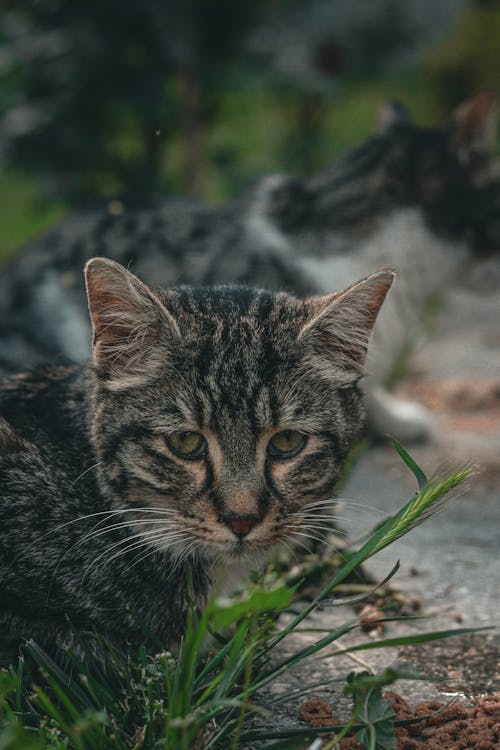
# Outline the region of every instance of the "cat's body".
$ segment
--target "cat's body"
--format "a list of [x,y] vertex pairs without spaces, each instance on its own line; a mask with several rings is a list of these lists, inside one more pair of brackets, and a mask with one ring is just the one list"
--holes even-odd
[[[1,583],[0,626],[0,664],[8,664],[17,656],[20,643],[30,637],[50,650],[69,641],[72,627],[83,635],[94,631],[119,643],[147,641],[149,632],[154,632],[165,644],[179,637],[183,629],[187,603],[187,569],[180,567],[174,574],[159,554],[147,557],[134,568],[135,555],[129,553],[110,562],[112,554],[126,546],[121,543],[135,533],[122,524],[116,530],[91,536],[92,530],[106,530],[119,515],[112,512],[112,503],[99,491],[95,469],[86,471],[98,461],[89,440],[86,419],[88,413],[87,392],[89,374],[77,368],[61,368],[12,379],[1,389],[1,411],[8,423],[0,422],[0,481],[2,492],[0,503],[0,561]],[[190,566],[199,590],[206,591],[208,573],[194,557]]]
[[280,543],[308,546],[327,528],[332,492],[345,457],[363,425],[363,410],[358,378],[362,375],[368,337],[394,275],[389,271],[380,272],[341,293],[300,300],[289,295],[239,287],[183,288],[154,293],[119,264],[95,258],[87,269],[88,296],[94,331],[94,367],[54,368],[9,378],[0,384],[0,657],[8,661],[24,638],[33,638],[50,650],[68,641],[71,625],[83,635],[94,630],[119,643],[141,643],[153,632],[166,647],[173,647],[182,635],[188,603],[202,606],[221,568],[259,567]]
[[[255,189],[226,206],[214,208],[192,200],[158,200],[142,205],[112,203],[107,207],[78,214],[21,253],[7,268],[0,282],[0,368],[9,373],[44,362],[86,361],[89,327],[79,270],[85,259],[99,253],[132,268],[144,279],[154,285],[236,283],[288,290],[299,295],[329,291],[384,266],[398,267],[399,281],[375,336],[377,357],[368,363],[375,384],[380,386],[415,327],[428,296],[444,286],[475,254],[500,250],[500,177],[488,150],[494,118],[494,98],[486,93],[460,108],[445,129],[422,129],[404,119],[384,126],[384,132],[360,145],[319,176],[301,181],[277,175],[263,180]],[[392,424],[390,409],[377,410],[372,388],[368,404],[373,422],[384,422],[383,429],[405,437],[405,431]]]

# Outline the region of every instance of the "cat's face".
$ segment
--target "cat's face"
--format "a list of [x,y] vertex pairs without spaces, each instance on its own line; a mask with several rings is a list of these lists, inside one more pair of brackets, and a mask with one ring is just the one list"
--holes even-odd
[[364,417],[357,382],[362,372],[369,333],[394,276],[385,270],[337,295],[298,300],[288,295],[238,288],[172,290],[155,294],[117,263],[95,258],[87,267],[89,302],[94,325],[94,361],[96,370],[95,411],[91,430],[100,462],[100,483],[118,508],[138,509],[131,514],[140,533],[153,545],[169,549],[180,557],[192,552],[209,557],[238,558],[271,549],[279,542],[311,543],[327,525],[328,502],[346,454],[359,432]]

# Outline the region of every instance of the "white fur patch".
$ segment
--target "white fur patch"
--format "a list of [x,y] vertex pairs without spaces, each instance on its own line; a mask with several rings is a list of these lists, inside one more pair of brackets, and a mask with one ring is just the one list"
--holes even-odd
[[[446,288],[468,255],[466,245],[439,238],[426,225],[418,208],[408,208],[393,212],[378,228],[373,234],[351,250],[328,257],[297,257],[298,264],[322,291],[329,292],[344,288],[368,274],[385,267],[391,267],[396,270],[397,278],[383,306],[373,332],[368,359],[368,371],[380,382],[390,371],[403,346],[415,332],[426,301],[433,292]],[[332,238],[332,245],[338,243]]]
[[289,242],[285,235],[278,229],[270,219],[267,213],[267,209],[269,204],[269,196],[285,179],[282,175],[276,174],[263,179],[260,185],[253,204],[250,211],[246,224],[246,229],[253,247],[264,248],[266,253],[271,249],[280,252],[289,254],[291,249]]

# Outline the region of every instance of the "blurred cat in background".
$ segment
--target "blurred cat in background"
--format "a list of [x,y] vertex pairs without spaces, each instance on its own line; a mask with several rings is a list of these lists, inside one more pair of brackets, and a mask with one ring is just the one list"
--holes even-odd
[[500,169],[492,154],[496,133],[496,98],[487,91],[461,105],[443,128],[424,128],[413,124],[402,108],[387,106],[380,116],[379,131],[318,175],[303,180],[276,174],[260,181],[252,190],[226,205],[215,207],[189,199],[156,198],[134,203],[116,201],[72,215],[61,226],[27,246],[4,268],[0,282],[0,371],[21,371],[43,362],[85,362],[90,331],[80,270],[85,260],[94,255],[107,256],[131,268],[152,285],[245,283],[304,296],[345,286],[383,266],[396,267],[400,275],[374,334],[365,386],[369,423],[376,434],[389,432],[404,440],[419,439],[429,432],[429,419],[420,407],[394,399],[383,386],[403,346],[412,337],[428,297],[462,273],[471,259],[500,252]]

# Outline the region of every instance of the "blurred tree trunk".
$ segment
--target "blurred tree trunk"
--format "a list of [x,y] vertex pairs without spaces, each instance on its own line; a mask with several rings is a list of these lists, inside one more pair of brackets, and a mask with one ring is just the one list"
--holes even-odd
[[189,63],[181,66],[179,75],[180,93],[181,144],[182,154],[182,187],[189,194],[201,197],[203,193],[204,151],[203,144],[202,101],[200,79],[197,67]]
[[152,123],[148,123],[144,126],[142,137],[144,148],[144,170],[143,185],[144,189],[152,193],[157,192],[159,184],[159,178],[161,171],[163,146],[160,131],[154,127]]

